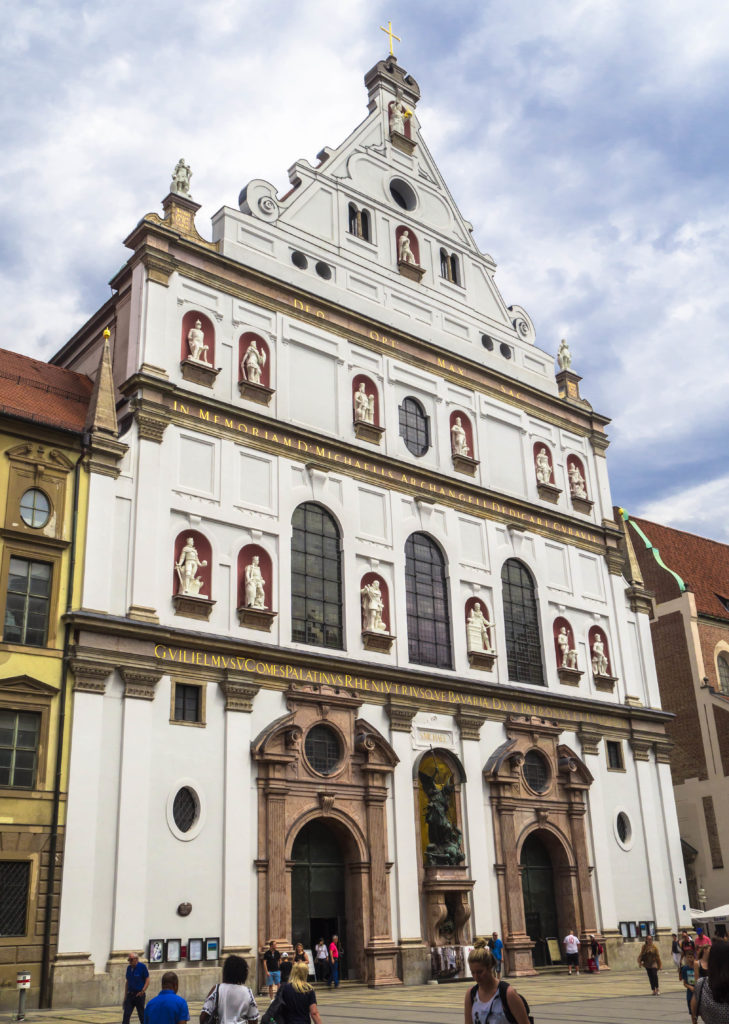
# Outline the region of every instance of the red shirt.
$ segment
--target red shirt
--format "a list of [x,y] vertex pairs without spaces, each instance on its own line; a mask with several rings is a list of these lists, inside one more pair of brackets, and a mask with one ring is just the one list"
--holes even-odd
[[332,942],[329,947],[329,952],[332,960],[338,959],[339,955],[338,949],[336,943]]

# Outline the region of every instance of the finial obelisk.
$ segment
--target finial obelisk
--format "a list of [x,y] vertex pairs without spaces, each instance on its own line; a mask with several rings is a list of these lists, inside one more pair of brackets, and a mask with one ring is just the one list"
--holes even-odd
[[388,34],[389,39],[390,53],[391,56],[394,56],[393,43],[393,38],[400,42],[402,41],[401,38],[394,34],[392,30],[392,22],[388,20],[388,27],[386,28],[380,26],[380,30]]

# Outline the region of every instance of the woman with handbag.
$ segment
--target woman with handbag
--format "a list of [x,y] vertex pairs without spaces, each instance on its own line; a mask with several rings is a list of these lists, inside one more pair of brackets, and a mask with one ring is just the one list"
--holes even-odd
[[224,961],[222,973],[222,982],[210,989],[199,1018],[201,1024],[253,1024],[259,1020],[259,1012],[252,990],[245,985],[248,975],[248,963],[241,957],[232,954]]
[[659,950],[655,944],[652,936],[648,935],[641,949],[638,959],[639,966],[644,967],[648,976],[653,996],[659,995],[659,986],[658,973],[662,968],[662,963]]
[[281,986],[281,1007],[285,1024],[318,1024],[322,1024],[313,987],[308,981],[308,963],[301,961],[293,964],[290,981]]
[[690,1007],[692,1024],[697,1024],[699,1017],[707,1024],[727,1024],[729,1020],[729,943],[722,942],[713,944],[709,957],[708,977],[700,978],[696,981]]

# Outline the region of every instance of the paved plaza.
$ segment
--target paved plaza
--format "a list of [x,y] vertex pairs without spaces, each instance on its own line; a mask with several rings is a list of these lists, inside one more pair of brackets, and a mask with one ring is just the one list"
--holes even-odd
[[[660,974],[661,996],[652,998],[645,972],[637,969],[633,972],[603,972],[600,976],[555,974],[519,979],[517,987],[527,998],[537,1024],[683,1024],[689,1021],[684,993],[673,970],[665,970]],[[317,993],[323,1024],[381,1024],[462,1024],[464,995],[468,986],[463,983],[391,989],[369,989],[363,986],[344,983],[337,992],[324,989]],[[121,1008],[103,1007],[82,1010],[66,1009],[27,1012],[26,1021],[41,1024],[121,1024]],[[197,1024],[201,1003],[190,1003],[191,1020]],[[5,1013],[0,1019],[9,1022],[15,1016]],[[259,1007],[266,1007],[266,996],[259,998]]]

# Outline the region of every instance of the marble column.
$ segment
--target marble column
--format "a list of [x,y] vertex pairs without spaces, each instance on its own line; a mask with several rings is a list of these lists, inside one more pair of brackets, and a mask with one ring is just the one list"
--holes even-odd
[[371,903],[370,926],[370,941],[386,940],[391,941],[389,881],[386,870],[386,839],[387,831],[385,809],[387,794],[385,788],[369,790],[365,796],[370,854],[370,883]]

